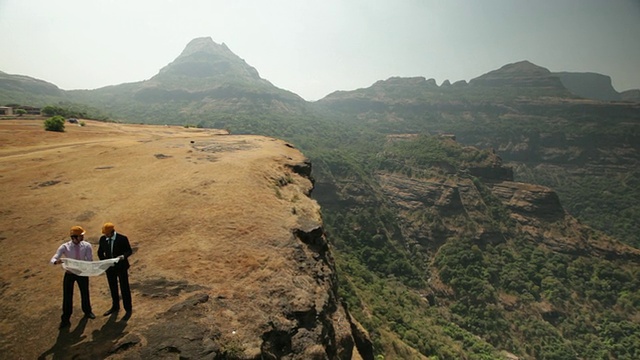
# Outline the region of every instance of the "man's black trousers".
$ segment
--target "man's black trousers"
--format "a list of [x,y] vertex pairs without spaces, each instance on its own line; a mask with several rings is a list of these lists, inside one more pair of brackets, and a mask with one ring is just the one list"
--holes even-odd
[[80,290],[82,307],[83,312],[86,314],[92,313],[89,291],[89,281],[88,277],[80,276],[67,272],[65,272],[63,283],[63,312],[61,318],[63,322],[69,322],[73,309],[73,302],[74,282],[77,282]]

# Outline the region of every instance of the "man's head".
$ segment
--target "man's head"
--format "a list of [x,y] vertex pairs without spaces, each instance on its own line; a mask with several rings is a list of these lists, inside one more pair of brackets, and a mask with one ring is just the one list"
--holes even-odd
[[70,236],[73,242],[73,243],[77,244],[81,241],[82,241],[84,237],[85,231],[82,227],[78,226],[72,226],[70,230]]
[[102,233],[107,236],[110,237],[113,235],[114,231],[114,224],[110,222],[106,222],[103,226],[102,229]]

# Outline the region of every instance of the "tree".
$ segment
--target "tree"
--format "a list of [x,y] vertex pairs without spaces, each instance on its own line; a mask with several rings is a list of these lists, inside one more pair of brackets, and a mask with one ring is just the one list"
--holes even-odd
[[19,117],[25,114],[27,114],[27,111],[24,109],[18,109],[17,108],[16,113]]
[[67,111],[61,107],[48,105],[41,109],[41,113],[47,116],[54,116],[58,115],[63,116],[67,116]]
[[46,131],[51,131],[64,132],[65,123],[65,119],[61,116],[57,115],[47,119],[44,122],[44,127]]

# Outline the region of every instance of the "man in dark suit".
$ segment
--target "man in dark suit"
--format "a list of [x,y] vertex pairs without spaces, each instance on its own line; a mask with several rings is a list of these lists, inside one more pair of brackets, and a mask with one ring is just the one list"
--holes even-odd
[[132,255],[132,250],[127,236],[116,232],[113,224],[108,222],[103,225],[102,232],[104,234],[99,241],[98,256],[100,260],[115,258],[121,259],[113,266],[106,270],[107,277],[112,300],[112,305],[110,309],[104,313],[104,317],[110,315],[119,311],[120,307],[119,303],[118,284],[119,282],[123,305],[126,313],[123,319],[129,319],[131,315],[132,309],[131,296],[128,278],[128,270],[129,266],[128,257]]

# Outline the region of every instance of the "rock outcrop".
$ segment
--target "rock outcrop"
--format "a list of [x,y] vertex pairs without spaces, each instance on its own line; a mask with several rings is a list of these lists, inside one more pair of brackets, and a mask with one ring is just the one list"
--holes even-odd
[[554,73],[554,75],[559,77],[563,85],[574,94],[584,98],[606,101],[612,101],[621,100],[621,95],[613,88],[611,78],[605,75],[594,73],[560,72]]
[[[497,175],[508,174],[508,168],[497,166],[494,179],[490,176],[481,180],[484,186],[470,179],[468,174],[449,176],[446,180],[437,178],[427,179],[412,178],[402,174],[380,173],[375,176],[384,196],[392,203],[398,214],[398,225],[404,239],[418,244],[429,252],[434,252],[452,236],[470,236],[483,243],[503,242],[505,229],[497,228],[496,220],[506,221],[507,217],[513,221],[515,226],[514,230],[522,234],[530,241],[543,244],[553,251],[577,255],[591,255],[614,259],[626,259],[640,263],[640,250],[631,247],[597,233],[581,224],[565,211],[556,192],[549,188],[537,185],[498,179]],[[506,218],[498,219],[497,204],[490,202],[491,198],[498,200],[506,210],[503,214]],[[422,212],[429,214],[426,218],[422,215],[416,216]],[[485,185],[490,193],[482,189]],[[474,224],[472,229],[468,224]]]
[[530,184],[506,181],[492,184],[492,193],[496,196],[515,214],[522,216],[533,217],[543,219],[551,222],[564,218],[565,212],[561,205],[557,194],[552,190],[546,187]]

